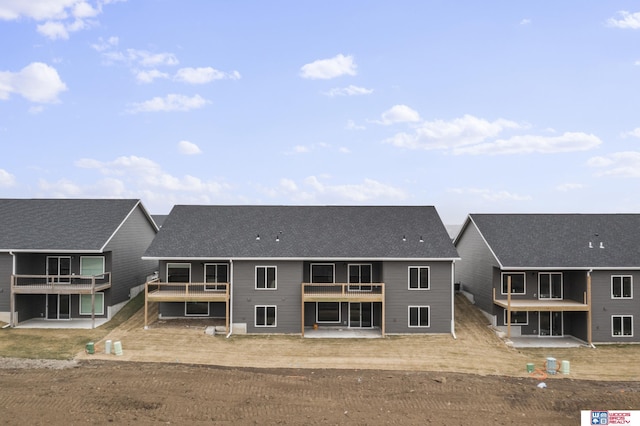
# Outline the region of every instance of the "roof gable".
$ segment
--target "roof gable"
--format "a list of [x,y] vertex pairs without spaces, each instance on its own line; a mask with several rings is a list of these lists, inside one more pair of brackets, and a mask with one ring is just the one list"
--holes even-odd
[[105,245],[140,201],[133,199],[0,199],[0,250],[27,251],[101,251]]
[[475,225],[503,268],[611,268],[640,267],[640,215],[636,214],[472,214],[469,218]]
[[392,206],[193,206],[179,205],[174,207],[144,257],[171,258],[415,258],[458,258],[457,253],[434,207]]

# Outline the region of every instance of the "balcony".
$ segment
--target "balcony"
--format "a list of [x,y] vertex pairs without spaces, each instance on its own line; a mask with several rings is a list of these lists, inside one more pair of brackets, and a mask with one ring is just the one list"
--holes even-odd
[[583,295],[583,302],[570,299],[526,299],[518,297],[501,296],[504,298],[498,299],[496,296],[496,290],[494,287],[493,292],[493,304],[512,311],[590,311],[587,294],[585,291]]
[[12,294],[91,294],[97,292],[102,291],[111,287],[111,273],[107,272],[100,275],[93,276],[85,275],[11,275],[11,290]]
[[178,283],[172,282],[170,283],[154,280],[146,283],[146,300],[154,302],[179,302],[183,301],[212,302],[220,301],[225,302],[229,300],[229,283]]
[[331,301],[360,302],[384,302],[384,283],[367,283],[359,284],[337,283],[302,283],[302,297],[304,302]]

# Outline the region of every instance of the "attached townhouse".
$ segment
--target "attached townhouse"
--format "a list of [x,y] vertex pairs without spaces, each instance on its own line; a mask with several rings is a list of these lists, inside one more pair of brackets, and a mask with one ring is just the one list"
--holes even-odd
[[172,210],[143,257],[159,262],[159,277],[146,285],[145,326],[148,322],[148,306],[157,303],[160,318],[192,317],[224,319],[228,332],[305,334],[319,329],[350,330],[368,330],[379,335],[402,333],[454,333],[453,286],[454,264],[458,255],[435,208],[430,206],[197,206],[177,205]]
[[29,320],[70,321],[90,318],[94,327],[96,319],[108,320],[138,291],[142,291],[144,283],[157,269],[157,261],[141,259],[142,255],[156,234],[158,228],[140,201],[133,199],[0,199],[0,320],[13,325]]
[[538,336],[544,338],[571,336],[589,344],[640,342],[640,333],[635,333],[634,326],[640,312],[640,298],[634,295],[634,285],[640,278],[640,214],[470,214],[453,243],[462,257],[455,270],[455,278],[464,290],[472,294],[476,304],[492,318],[494,325],[504,328],[510,336]]

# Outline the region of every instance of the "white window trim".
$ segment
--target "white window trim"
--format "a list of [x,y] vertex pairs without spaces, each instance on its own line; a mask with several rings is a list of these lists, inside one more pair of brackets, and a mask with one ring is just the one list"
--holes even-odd
[[[525,312],[526,316],[526,322],[522,323],[515,323],[511,322],[512,327],[513,326],[524,326],[529,324],[529,313],[528,311],[524,311]],[[507,318],[507,314],[508,310],[504,308],[503,315],[503,323],[504,325],[508,325]],[[516,311],[511,311],[512,315]],[[519,311],[519,312],[523,312],[523,311]]]
[[[431,288],[430,266],[427,266],[424,265],[420,266],[408,266],[408,275],[407,288],[410,290],[415,291],[413,290],[421,291],[430,290]],[[417,268],[418,270],[418,286],[420,283],[420,269],[427,269],[427,280],[428,284],[426,288],[419,287],[413,288],[411,286],[411,269],[413,268]]]
[[[226,286],[228,285],[228,282],[220,283],[222,282],[208,283],[206,281],[206,272],[207,266],[216,266],[216,270],[220,266],[227,266],[227,278],[229,278],[229,264],[225,263],[205,263],[203,266],[203,277],[205,282],[204,291],[215,291],[226,290]],[[223,286],[219,286],[219,284],[226,284]]]
[[330,283],[316,283],[319,284],[330,284],[335,283],[336,276],[335,271],[335,264],[333,263],[311,263],[310,266],[310,274],[309,279],[313,284],[313,267],[316,266],[331,266],[332,268],[332,282]]
[[[98,297],[100,294],[101,303],[99,304],[96,303],[95,310],[95,315],[104,315],[104,292],[96,292],[95,295],[96,296],[95,301],[98,302]],[[82,298],[85,297],[91,298],[91,294],[80,294],[79,303],[79,315],[85,315],[90,316],[92,312],[84,313],[82,310]]]
[[[184,304],[184,315],[190,317],[208,317],[210,314],[210,304],[209,302],[201,301],[185,301]],[[187,311],[187,307],[189,303],[206,303],[207,305],[207,313],[205,314],[198,314],[188,313]]]
[[100,278],[100,279],[104,278],[105,268],[106,263],[105,262],[105,257],[103,256],[81,256],[80,258],[80,262],[79,269],[80,275],[83,275],[82,266],[83,259],[87,258],[91,258],[93,259],[98,258],[102,260],[102,274],[94,276],[96,277],[94,278]]
[[[254,290],[265,290],[269,291],[269,290],[273,291],[278,289],[278,275],[277,266],[273,265],[256,265],[254,273]],[[258,270],[261,268],[274,268],[274,275],[275,287],[271,288],[267,286],[267,272],[265,269],[265,288],[258,287]]]
[[[508,292],[504,292],[503,290],[503,286],[504,276],[507,275],[522,275],[524,276],[523,287],[523,292],[521,293],[515,293],[512,291],[511,295],[526,295],[527,293],[527,281],[526,272],[502,272],[501,274],[500,285],[501,295],[508,295]],[[513,286],[512,289],[513,291]]]
[[[612,315],[611,318],[611,337],[620,338],[630,338],[634,337],[634,326],[633,315]],[[623,325],[623,323],[622,319],[627,318],[631,318],[631,334],[627,335],[623,334],[617,335],[614,334],[614,329],[613,324],[614,318],[620,318],[621,320],[621,325]]]
[[[321,302],[316,302],[316,323],[321,324],[338,324],[338,323],[342,324],[342,304],[341,302],[333,301],[325,301]],[[319,311],[319,303],[334,303],[338,305],[338,320],[336,321],[320,321],[318,317]]]
[[[349,291],[373,292],[372,282],[373,284],[373,265],[370,263],[353,263],[347,265],[347,279],[349,286]],[[361,267],[364,266],[369,266],[371,275],[371,283],[360,283],[362,282],[352,284],[350,281],[351,276],[350,271],[351,266],[357,266]],[[334,275],[334,282],[335,280],[335,273]],[[361,274],[361,268],[360,270],[360,276]]]
[[[611,278],[611,299],[619,300],[620,299],[624,299],[628,300],[633,299],[633,275],[627,274],[623,275],[612,275]],[[630,291],[631,296],[627,297],[626,297],[622,295],[619,297],[614,296],[613,288],[613,284],[614,278],[620,278],[622,282],[622,285],[625,277],[629,277],[630,278],[631,292]],[[623,290],[623,287],[620,289]]]
[[[169,270],[170,266],[176,267],[175,265],[188,265],[183,269],[188,269],[189,271],[188,283],[191,283],[191,263],[185,262],[171,262],[166,264],[166,274],[165,276],[168,283],[169,274]],[[181,267],[179,266],[178,266],[179,269]]]
[[[563,300],[564,296],[564,277],[562,272],[538,272],[538,300]],[[561,293],[560,297],[551,297],[545,298],[541,297],[541,278],[540,280],[541,275],[560,275],[561,287],[560,291]],[[525,276],[525,295],[526,293],[526,274]],[[551,280],[548,284],[551,286]],[[551,287],[550,288],[550,294],[551,292]]]
[[[431,318],[430,320],[431,312],[430,305],[409,305],[408,308],[408,327],[411,328],[430,328],[431,324]],[[418,310],[418,317],[420,314],[420,309],[423,308],[427,308],[428,312],[428,324],[430,324],[426,326],[418,325],[411,325],[411,309],[413,308],[417,308]],[[420,323],[420,318],[418,318],[418,323]]]
[[[255,305],[254,308],[254,326],[258,328],[272,328],[277,327],[277,305]],[[258,325],[258,321],[257,312],[258,308],[265,308],[265,325]],[[266,324],[266,322],[267,310],[270,308],[274,308],[274,324],[272,325]]]

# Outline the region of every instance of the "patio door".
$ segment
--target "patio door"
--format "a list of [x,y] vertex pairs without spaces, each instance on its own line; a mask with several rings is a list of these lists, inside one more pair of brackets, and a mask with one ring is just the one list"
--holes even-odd
[[349,305],[349,327],[354,328],[373,328],[373,302],[350,302]]
[[71,295],[67,294],[47,294],[47,304],[46,309],[47,315],[47,319],[61,320],[62,319],[71,319],[70,311],[71,313]]
[[46,265],[46,274],[53,277],[54,283],[70,283],[69,275],[71,274],[71,256],[47,256]]
[[546,311],[544,312],[539,312],[539,336],[563,336],[563,312],[559,312],[555,311],[551,312]]

